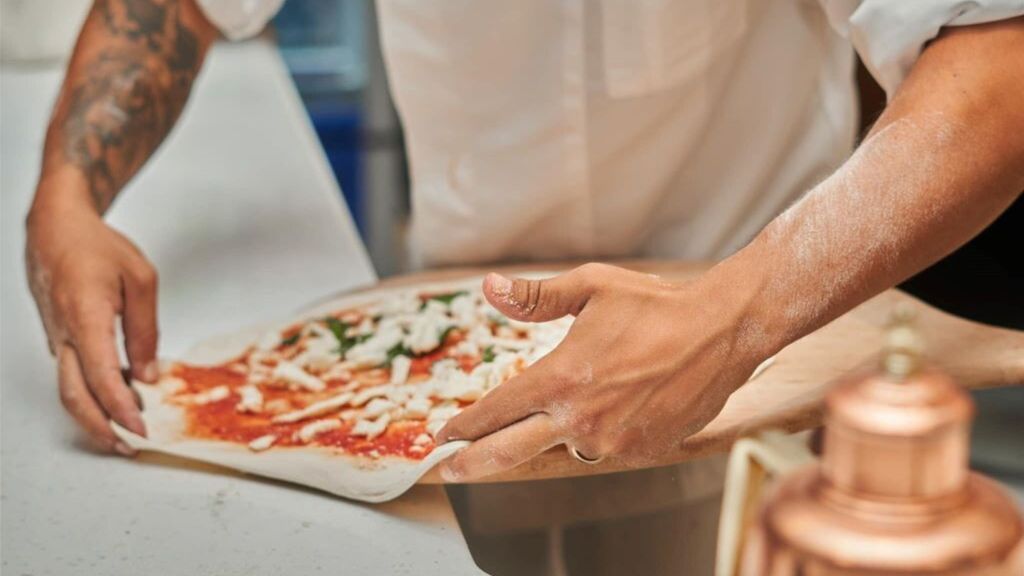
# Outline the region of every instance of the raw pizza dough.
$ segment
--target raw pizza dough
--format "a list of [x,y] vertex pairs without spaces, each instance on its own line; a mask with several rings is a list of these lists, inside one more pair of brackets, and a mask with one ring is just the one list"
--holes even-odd
[[[320,446],[273,447],[256,452],[243,443],[191,437],[186,433],[186,418],[182,407],[163,401],[172,388],[171,378],[163,378],[155,385],[132,382],[142,401],[142,415],[149,437],[143,438],[111,422],[114,432],[130,446],[139,450],[150,450],[224,466],[242,471],[317,488],[343,497],[369,502],[382,502],[399,496],[413,485],[436,464],[470,443],[459,441],[437,446],[420,460],[389,456],[372,459],[345,453],[335,448]],[[479,294],[482,277],[452,282],[432,283],[409,287],[385,289],[345,296],[317,306],[299,317],[269,328],[269,332],[280,331],[303,321],[311,321],[333,312],[373,305],[414,292],[419,295],[464,290]],[[209,340],[195,347],[182,361],[191,365],[217,365],[237,357],[252,347],[268,332],[267,326]],[[566,318],[559,330],[563,336],[572,320]],[[550,341],[549,348],[558,343]]]

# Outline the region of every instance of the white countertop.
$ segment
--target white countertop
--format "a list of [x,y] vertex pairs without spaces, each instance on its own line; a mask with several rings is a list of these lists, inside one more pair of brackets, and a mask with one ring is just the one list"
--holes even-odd
[[[2,571],[13,575],[118,574],[188,575],[367,574],[478,574],[441,488],[421,486],[393,503],[371,506],[352,503],[320,493],[149,455],[135,461],[92,454],[80,447],[74,427],[58,403],[54,369],[26,284],[22,267],[23,221],[37,175],[45,123],[62,75],[58,66],[28,69],[4,65],[0,80],[2,117],[0,241],[2,419],[0,467],[0,516]],[[219,46],[212,52],[182,122],[155,159],[126,190],[110,214],[110,221],[141,247],[160,270],[161,355],[173,356],[206,336],[285,316],[300,304],[340,289],[372,282],[376,278],[299,100],[275,49],[264,42]]]

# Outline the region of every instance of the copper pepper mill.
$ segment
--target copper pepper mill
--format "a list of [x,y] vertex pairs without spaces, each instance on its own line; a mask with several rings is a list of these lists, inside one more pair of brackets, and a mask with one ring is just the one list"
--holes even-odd
[[968,469],[969,429],[974,410],[972,399],[950,377],[922,364],[919,340],[905,313],[890,327],[881,370],[840,384],[827,397],[823,456],[821,462],[783,478],[761,511],[762,515],[749,536],[742,574],[759,576],[937,575],[1024,576],[1024,522],[1015,501],[995,482]]

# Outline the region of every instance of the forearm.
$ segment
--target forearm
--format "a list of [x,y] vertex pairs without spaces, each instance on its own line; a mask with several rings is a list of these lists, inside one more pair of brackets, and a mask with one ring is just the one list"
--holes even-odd
[[88,205],[103,214],[123,186],[141,167],[161,143],[174,124],[184,106],[207,49],[216,38],[216,32],[191,0],[97,0],[84,23],[48,128],[41,175],[33,210],[46,205]]
[[1024,107],[1020,106],[1024,87],[1024,21],[1019,20],[952,31],[930,45],[867,139],[844,166],[766,228],[750,245],[716,268],[714,275],[747,285],[749,320],[745,330],[750,347],[769,353],[820,326],[881,291],[895,285],[956,249],[986,227],[1024,191]]

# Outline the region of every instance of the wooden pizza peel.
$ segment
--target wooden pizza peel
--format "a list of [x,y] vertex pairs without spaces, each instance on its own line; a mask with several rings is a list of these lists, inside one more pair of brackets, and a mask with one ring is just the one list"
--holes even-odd
[[[829,385],[854,370],[868,367],[879,358],[885,326],[895,309],[906,307],[915,313],[917,327],[924,340],[929,360],[969,389],[1024,384],[1024,332],[998,328],[962,319],[938,310],[894,288],[880,294],[813,333],[791,344],[780,352],[771,366],[732,395],[721,413],[702,431],[684,441],[677,450],[668,452],[651,466],[668,465],[716,453],[726,452],[736,440],[762,430],[772,429],[794,432],[819,426],[822,421],[822,402]],[[595,465],[583,464],[570,457],[564,448],[556,447],[508,472],[485,478],[480,482],[505,482],[609,473],[627,469],[611,459]],[[387,279],[374,287],[391,287],[480,275],[492,270],[513,275],[518,271],[558,271],[572,268],[572,263],[449,269],[420,273]],[[697,277],[709,264],[630,261],[616,264],[635,270],[658,274],[669,280],[683,280]],[[423,477],[420,483],[441,483],[436,470]]]

